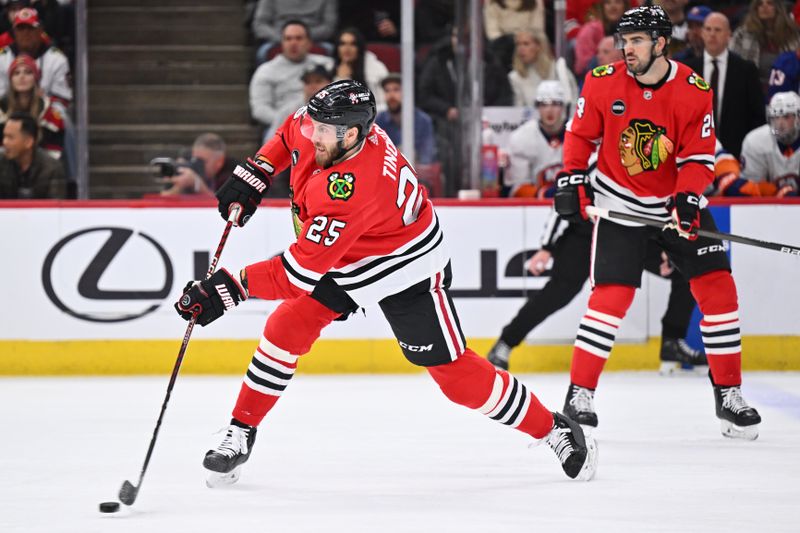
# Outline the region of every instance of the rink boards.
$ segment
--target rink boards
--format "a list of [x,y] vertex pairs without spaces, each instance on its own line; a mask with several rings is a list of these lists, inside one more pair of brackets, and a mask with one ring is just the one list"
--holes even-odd
[[[0,248],[3,252],[3,316],[0,326],[0,375],[45,374],[133,374],[169,372],[186,326],[171,309],[186,281],[202,276],[224,225],[212,204],[144,202],[14,203],[0,201]],[[540,289],[549,278],[523,276],[525,253],[538,249],[541,230],[551,208],[545,204],[495,201],[472,203],[441,201],[436,206],[453,259],[453,292],[462,326],[473,347],[484,353],[527,296]],[[800,258],[736,244],[730,254],[739,291],[745,369],[800,369],[800,286],[797,282]],[[373,307],[345,322],[333,323],[301,365],[304,372],[410,372],[416,369],[404,361],[379,308]],[[195,373],[240,373],[245,368],[268,315],[277,303],[250,300],[207,328],[195,328],[183,371]],[[640,290],[618,336],[618,343],[609,361],[608,369],[655,368],[661,317],[666,304],[668,284],[645,273]],[[283,202],[268,202],[245,228],[234,228],[220,262],[232,271],[280,253],[294,240],[289,211]],[[534,331],[515,356],[515,368],[524,371],[560,371],[569,368],[570,346],[588,297],[588,286],[580,296]],[[712,210],[721,229],[753,238],[799,245],[800,203],[758,204],[715,205]]]

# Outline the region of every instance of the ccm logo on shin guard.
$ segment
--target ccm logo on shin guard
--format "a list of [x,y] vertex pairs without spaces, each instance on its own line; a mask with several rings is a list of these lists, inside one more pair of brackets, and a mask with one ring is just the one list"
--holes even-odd
[[405,343],[401,341],[397,341],[402,348],[411,352],[419,352],[432,351],[433,344],[423,346],[419,345],[410,345]]
[[219,284],[214,286],[215,287],[225,307],[226,311],[232,309],[236,305],[233,299],[230,295],[225,285],[223,284]]
[[714,244],[716,245],[711,245],[706,247],[702,247],[697,249],[697,256],[708,254],[706,253],[722,252],[726,252],[726,249],[724,245],[720,245]]
[[257,190],[259,193],[263,193],[266,188],[266,184],[251,173],[242,167],[237,165],[233,173],[247,183]]

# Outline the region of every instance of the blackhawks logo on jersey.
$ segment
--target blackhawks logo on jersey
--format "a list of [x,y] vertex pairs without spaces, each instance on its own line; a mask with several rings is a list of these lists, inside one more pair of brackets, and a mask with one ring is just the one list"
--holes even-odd
[[337,172],[333,172],[328,178],[328,193],[331,199],[336,200],[348,200],[354,194],[354,184],[355,178],[352,173],[345,173],[341,175]]
[[597,78],[612,75],[615,71],[614,67],[611,63],[606,65],[603,65],[596,67],[592,70],[592,76]]
[[666,135],[666,129],[646,119],[634,119],[630,121],[629,126],[620,133],[619,150],[621,163],[631,177],[645,171],[657,170],[674,151],[674,143]]
[[703,91],[710,91],[710,85],[701,77],[694,73],[692,73],[687,79],[688,83],[694,86]]

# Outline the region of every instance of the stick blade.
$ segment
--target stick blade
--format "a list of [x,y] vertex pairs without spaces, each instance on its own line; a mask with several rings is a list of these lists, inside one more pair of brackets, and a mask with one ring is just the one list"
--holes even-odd
[[119,499],[124,505],[130,506],[134,503],[138,494],[138,488],[133,485],[129,480],[125,480],[122,485],[119,492]]

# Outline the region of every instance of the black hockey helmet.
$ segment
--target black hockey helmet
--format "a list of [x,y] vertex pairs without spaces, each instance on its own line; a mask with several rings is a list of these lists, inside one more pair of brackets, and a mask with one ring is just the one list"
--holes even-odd
[[618,35],[636,32],[644,32],[649,34],[655,41],[659,35],[669,40],[672,34],[672,23],[668,15],[660,5],[652,5],[650,6],[643,6],[631,9],[625,12],[617,23],[616,32]]
[[343,126],[345,130],[351,127],[359,127],[359,140],[363,139],[369,131],[376,117],[376,101],[374,96],[367,86],[360,82],[353,80],[347,79],[334,82],[319,90],[309,101],[306,109],[309,117],[318,122],[338,126]]

